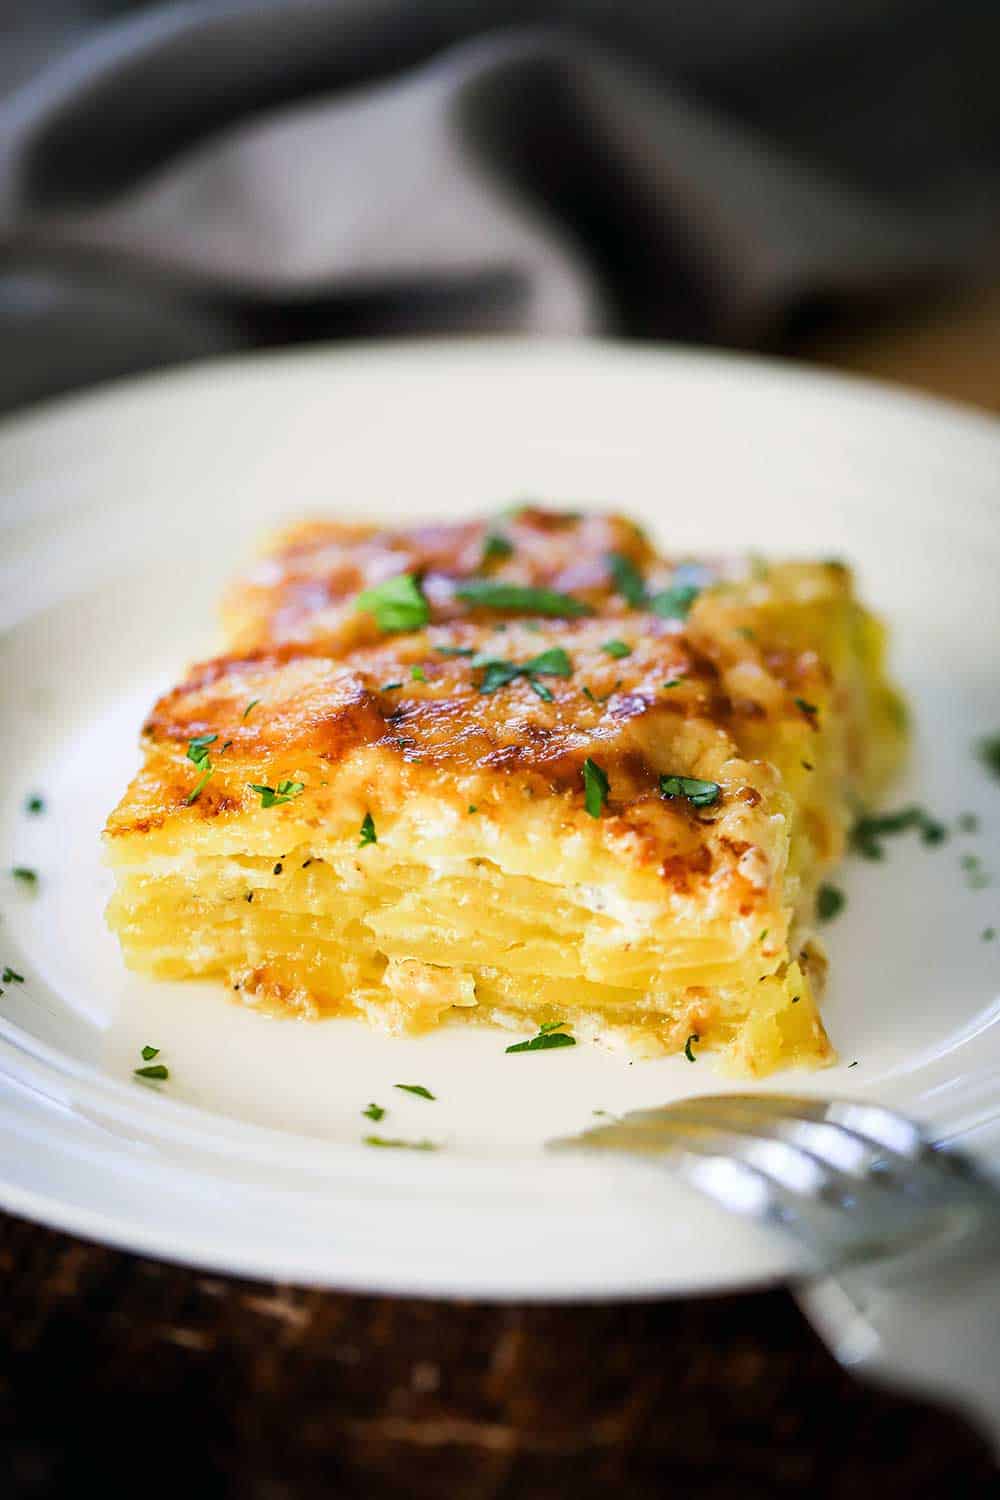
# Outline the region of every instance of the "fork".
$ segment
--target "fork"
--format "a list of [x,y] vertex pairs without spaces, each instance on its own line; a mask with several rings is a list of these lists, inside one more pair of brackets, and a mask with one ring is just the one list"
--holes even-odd
[[1000,1454],[1000,1189],[964,1154],[935,1145],[915,1123],[877,1104],[771,1094],[729,1094],[689,1099],[660,1108],[640,1110],[550,1145],[559,1150],[605,1151],[649,1158],[734,1212],[793,1235],[807,1253],[810,1279],[793,1288],[800,1306],[840,1364],[891,1385],[955,1400],[986,1430]]

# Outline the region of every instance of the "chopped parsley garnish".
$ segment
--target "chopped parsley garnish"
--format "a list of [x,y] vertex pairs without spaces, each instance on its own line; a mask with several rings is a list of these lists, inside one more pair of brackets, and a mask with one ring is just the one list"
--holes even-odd
[[192,805],[198,798],[214,771],[208,748],[219,738],[217,733],[208,732],[190,739],[185,756],[203,773],[186,800],[186,805]]
[[370,811],[367,811],[361,825],[358,848],[377,843],[377,836],[373,819]]
[[614,659],[624,659],[632,654],[632,648],[622,641],[618,639],[612,639],[603,643],[600,649],[606,654]]
[[0,977],[0,982],[5,983],[24,983],[24,976],[11,968],[10,966],[5,966]]
[[823,883],[818,888],[816,898],[816,914],[818,919],[825,922],[834,919],[842,910],[846,902],[846,898],[843,892],[837,887],[828,883]]
[[456,647],[439,645],[434,648],[440,655],[448,657],[471,657],[476,654],[474,648],[468,647]]
[[231,747],[234,740],[228,739],[222,744],[220,753],[224,753],[227,749]]
[[273,875],[280,875],[283,871],[284,867],[282,861],[277,861],[273,868]]
[[528,687],[543,701],[550,702],[554,701],[554,695],[550,689],[545,685],[532,677],[528,677]]
[[660,617],[682,619],[686,617],[701,589],[692,583],[681,583],[649,595],[641,575],[633,562],[622,554],[610,552],[606,559],[617,592],[634,608],[647,608]]
[[622,554],[613,552],[607,555],[606,561],[617,592],[632,608],[640,608],[646,603],[647,595],[644,580],[633,562]]
[[209,761],[209,752],[208,747],[218,739],[218,733],[206,733],[190,739],[186,753],[188,759],[198,766],[202,766]]
[[28,867],[19,866],[15,866],[10,869],[12,877],[26,886],[33,888],[37,886],[39,878],[36,870]]
[[246,893],[244,899],[249,904],[253,902],[254,896],[254,892],[251,890]]
[[491,693],[523,676],[537,695],[547,701],[552,701],[553,695],[549,689],[537,681],[539,675],[551,675],[565,678],[572,674],[572,664],[568,655],[561,647],[550,649],[523,663],[518,664],[508,660],[482,656],[473,657],[473,667],[484,667],[484,673],[477,690],[482,694]]
[[387,692],[397,690],[403,687],[403,683],[400,681],[394,681],[383,684],[378,691]]
[[765,928],[761,932],[758,940],[760,944],[763,944],[767,937],[769,933],[769,929]]
[[505,559],[512,555],[514,548],[509,539],[500,533],[495,532],[489,534],[485,537],[483,545],[482,560],[484,564],[493,560]]
[[661,775],[659,781],[660,794],[668,800],[683,798],[690,802],[693,807],[705,807],[716,803],[721,791],[720,784],[710,781],[675,775]]
[[472,578],[465,581],[456,588],[455,593],[457,598],[474,605],[506,611],[557,617],[576,617],[592,613],[590,605],[569,595],[548,588],[527,586],[497,580]]
[[966,875],[967,885],[972,889],[983,889],[990,885],[991,877],[982,867],[980,856],[973,854],[964,854],[960,860],[960,864]]
[[33,794],[26,799],[25,806],[25,810],[28,814],[35,815],[42,814],[45,810],[45,803],[43,797],[37,794]]
[[149,1045],[144,1045],[141,1050],[141,1056],[145,1062],[149,1062],[159,1054],[160,1049]]
[[524,664],[523,670],[530,674],[544,674],[562,677],[569,677],[573,670],[571,661],[565,650],[559,646],[547,650],[534,657]]
[[609,795],[609,781],[603,769],[591,758],[587,757],[583,764],[582,771],[584,786],[585,807],[589,815],[595,818],[599,818]]
[[651,611],[664,619],[685,619],[700,591],[696,586],[687,584],[675,586],[659,592],[651,596],[648,602]]
[[363,1143],[367,1146],[392,1149],[408,1149],[424,1151],[430,1151],[438,1149],[437,1144],[428,1140],[412,1141],[382,1137],[377,1135],[368,1135],[363,1138]]
[[415,1095],[428,1100],[434,1101],[437,1097],[424,1086],[417,1084],[410,1084],[398,1083],[393,1086],[398,1089]]
[[385,1109],[372,1101],[362,1112],[363,1116],[375,1122],[381,1121],[384,1117],[386,1113]]
[[818,707],[801,697],[795,697],[794,701],[797,707],[805,714],[811,718],[815,717],[818,713]]
[[165,1065],[159,1064],[134,1069],[134,1076],[146,1079],[162,1081],[169,1078],[169,1070]]
[[421,665],[417,664],[411,667],[411,679],[423,682],[427,681],[424,669]]
[[1000,732],[981,738],[977,743],[976,752],[984,768],[992,775],[1000,779]]
[[201,763],[204,767],[202,774],[194,787],[185,800],[186,805],[191,805],[197,801],[203,789],[214,773],[214,768],[206,756],[205,761]]
[[478,810],[477,805],[473,804],[470,804],[467,809],[467,814],[475,814]]
[[505,1047],[505,1054],[540,1051],[576,1045],[575,1037],[559,1029],[568,1024],[563,1021],[547,1022],[540,1026],[537,1035],[529,1040]]
[[417,579],[412,574],[404,573],[361,592],[356,599],[356,609],[374,615],[378,628],[386,633],[396,633],[419,629],[428,623],[430,616],[430,608]]
[[691,1034],[686,1040],[684,1048],[684,1055],[689,1062],[694,1063],[697,1059],[692,1051],[692,1044],[700,1042],[700,1034]]
[[261,798],[261,805],[264,809],[290,802],[304,790],[304,783],[288,780],[281,780],[276,788],[265,785],[250,784],[250,789],[258,793]]
[[989,926],[982,931],[981,939],[988,942],[993,941],[997,935],[995,927]]
[[664,689],[672,689],[682,684],[683,678],[676,677],[668,680],[663,684]]
[[860,817],[855,823],[850,836],[851,850],[864,858],[875,861],[884,859],[883,838],[913,830],[918,831],[924,844],[937,845],[947,839],[947,829],[918,806],[910,805],[893,813]]
[[262,701],[258,698],[249,701],[240,717],[245,721],[253,709]]
[[487,659],[481,662],[477,661],[473,664],[483,665],[485,670],[478,689],[481,694],[488,694],[511,682],[521,675],[522,668],[511,661],[502,659]]

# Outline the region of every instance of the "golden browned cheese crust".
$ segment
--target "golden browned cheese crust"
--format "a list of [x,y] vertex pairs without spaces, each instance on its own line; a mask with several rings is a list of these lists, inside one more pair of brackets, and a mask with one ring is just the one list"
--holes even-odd
[[[851,805],[871,795],[894,765],[902,743],[894,696],[882,677],[880,627],[854,602],[848,570],[834,564],[665,559],[625,517],[525,509],[498,518],[393,531],[316,521],[291,530],[228,596],[225,613],[234,653],[197,666],[155,706],[144,729],[145,764],[108,823],[107,836],[124,884],[112,916],[132,961],[143,964],[144,861],[199,854],[269,864],[295,850],[311,881],[313,860],[370,879],[378,900],[399,898],[387,860],[412,859],[450,881],[506,871],[531,910],[541,889],[603,893],[577,897],[588,910],[624,910],[632,937],[605,933],[607,943],[647,954],[633,990],[612,984],[614,967],[583,954],[575,971],[591,1017],[606,1009],[636,1037],[645,1028],[660,1046],[681,1047],[687,1026],[752,1070],[830,1055],[807,976],[822,967],[803,923],[820,870],[840,854]],[[253,969],[265,998],[299,995],[292,1008],[373,1012],[382,986],[398,1013],[401,965],[422,963],[421,977],[468,1016],[478,1004],[487,1020],[546,1018],[545,1006],[521,1005],[517,959],[484,949],[466,963],[443,942],[440,967],[416,924],[396,946],[382,933],[363,980],[335,979],[332,955],[320,981],[297,980],[281,955]],[[753,1008],[754,996],[732,997],[769,978],[802,1010],[780,1020],[786,1055],[756,1056],[735,1016]],[[418,628],[387,634],[357,595],[402,574],[417,578],[429,615]],[[488,607],[461,597],[470,578],[548,590],[570,598],[562,613]],[[662,791],[662,777],[698,778],[721,789],[707,806]],[[726,958],[728,988],[697,983],[698,924],[706,953]],[[598,817],[587,806],[584,765],[589,760],[608,779]],[[569,658],[566,676],[525,667],[556,648]],[[230,976],[250,972],[237,943],[214,967]],[[159,972],[202,972],[175,954],[148,963]],[[490,691],[490,662],[508,663],[522,671]],[[300,899],[313,914],[338,896],[311,888]],[[285,782],[298,790],[268,807],[260,789]],[[524,994],[548,994],[544,972],[520,980]],[[376,846],[358,850],[364,817],[378,830]],[[205,741],[202,760],[188,756],[191,741]],[[521,946],[547,952],[537,932]],[[200,899],[189,876],[183,899]],[[271,881],[254,898],[271,902]]]

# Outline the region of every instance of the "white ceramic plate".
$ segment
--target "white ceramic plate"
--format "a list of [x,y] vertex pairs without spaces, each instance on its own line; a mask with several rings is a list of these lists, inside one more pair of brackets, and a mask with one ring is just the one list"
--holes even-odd
[[[545,1139],[588,1125],[596,1108],[617,1111],[725,1086],[708,1060],[635,1063],[586,1048],[508,1058],[503,1034],[457,1027],[420,1040],[392,1041],[349,1022],[277,1022],[237,1008],[219,986],[147,984],[126,973],[101,917],[109,883],[100,858],[98,831],[136,762],[136,730],[155,693],[217,642],[213,608],[221,586],[272,523],[315,510],[370,516],[458,515],[525,497],[626,507],[673,549],[726,548],[850,558],[894,629],[896,669],[917,710],[915,766],[895,801],[918,799],[946,821],[974,811],[981,829],[929,850],[911,836],[894,841],[885,864],[846,868],[847,910],[830,933],[834,976],[825,1015],[844,1062],[827,1073],[770,1079],[767,1086],[871,1096],[898,1105],[993,1159],[1000,1157],[1000,944],[980,937],[1000,920],[1000,792],[970,754],[975,736],[1000,728],[1000,433],[991,421],[869,385],[743,359],[586,345],[451,344],[359,348],[222,363],[111,388],[10,422],[0,431],[3,821],[0,830],[0,962],[25,976],[0,998],[0,1202],[11,1210],[95,1238],[219,1269],[363,1289],[506,1297],[613,1297],[747,1286],[795,1270],[795,1252],[645,1166],[545,1155]],[[387,1134],[438,1141],[438,1153],[375,1150],[361,1144],[368,1101],[388,1106]],[[139,1047],[155,1043],[172,1076],[162,1087],[133,1080]],[[959,858],[974,852],[998,883],[973,891]],[[34,894],[5,874],[16,863],[41,872]],[[395,1081],[421,1081],[438,1096],[434,1104],[393,1089]],[[25,797],[42,792],[47,812],[29,816]]]

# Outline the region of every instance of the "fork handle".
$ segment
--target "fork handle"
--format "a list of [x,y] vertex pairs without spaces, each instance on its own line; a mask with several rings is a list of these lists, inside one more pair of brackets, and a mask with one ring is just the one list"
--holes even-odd
[[984,1431],[1000,1456],[1000,1225],[992,1224],[964,1246],[962,1255],[949,1256],[915,1272],[911,1267],[897,1275],[886,1265],[853,1267],[796,1288],[799,1305],[842,1365],[889,1386],[942,1398],[962,1407]]

